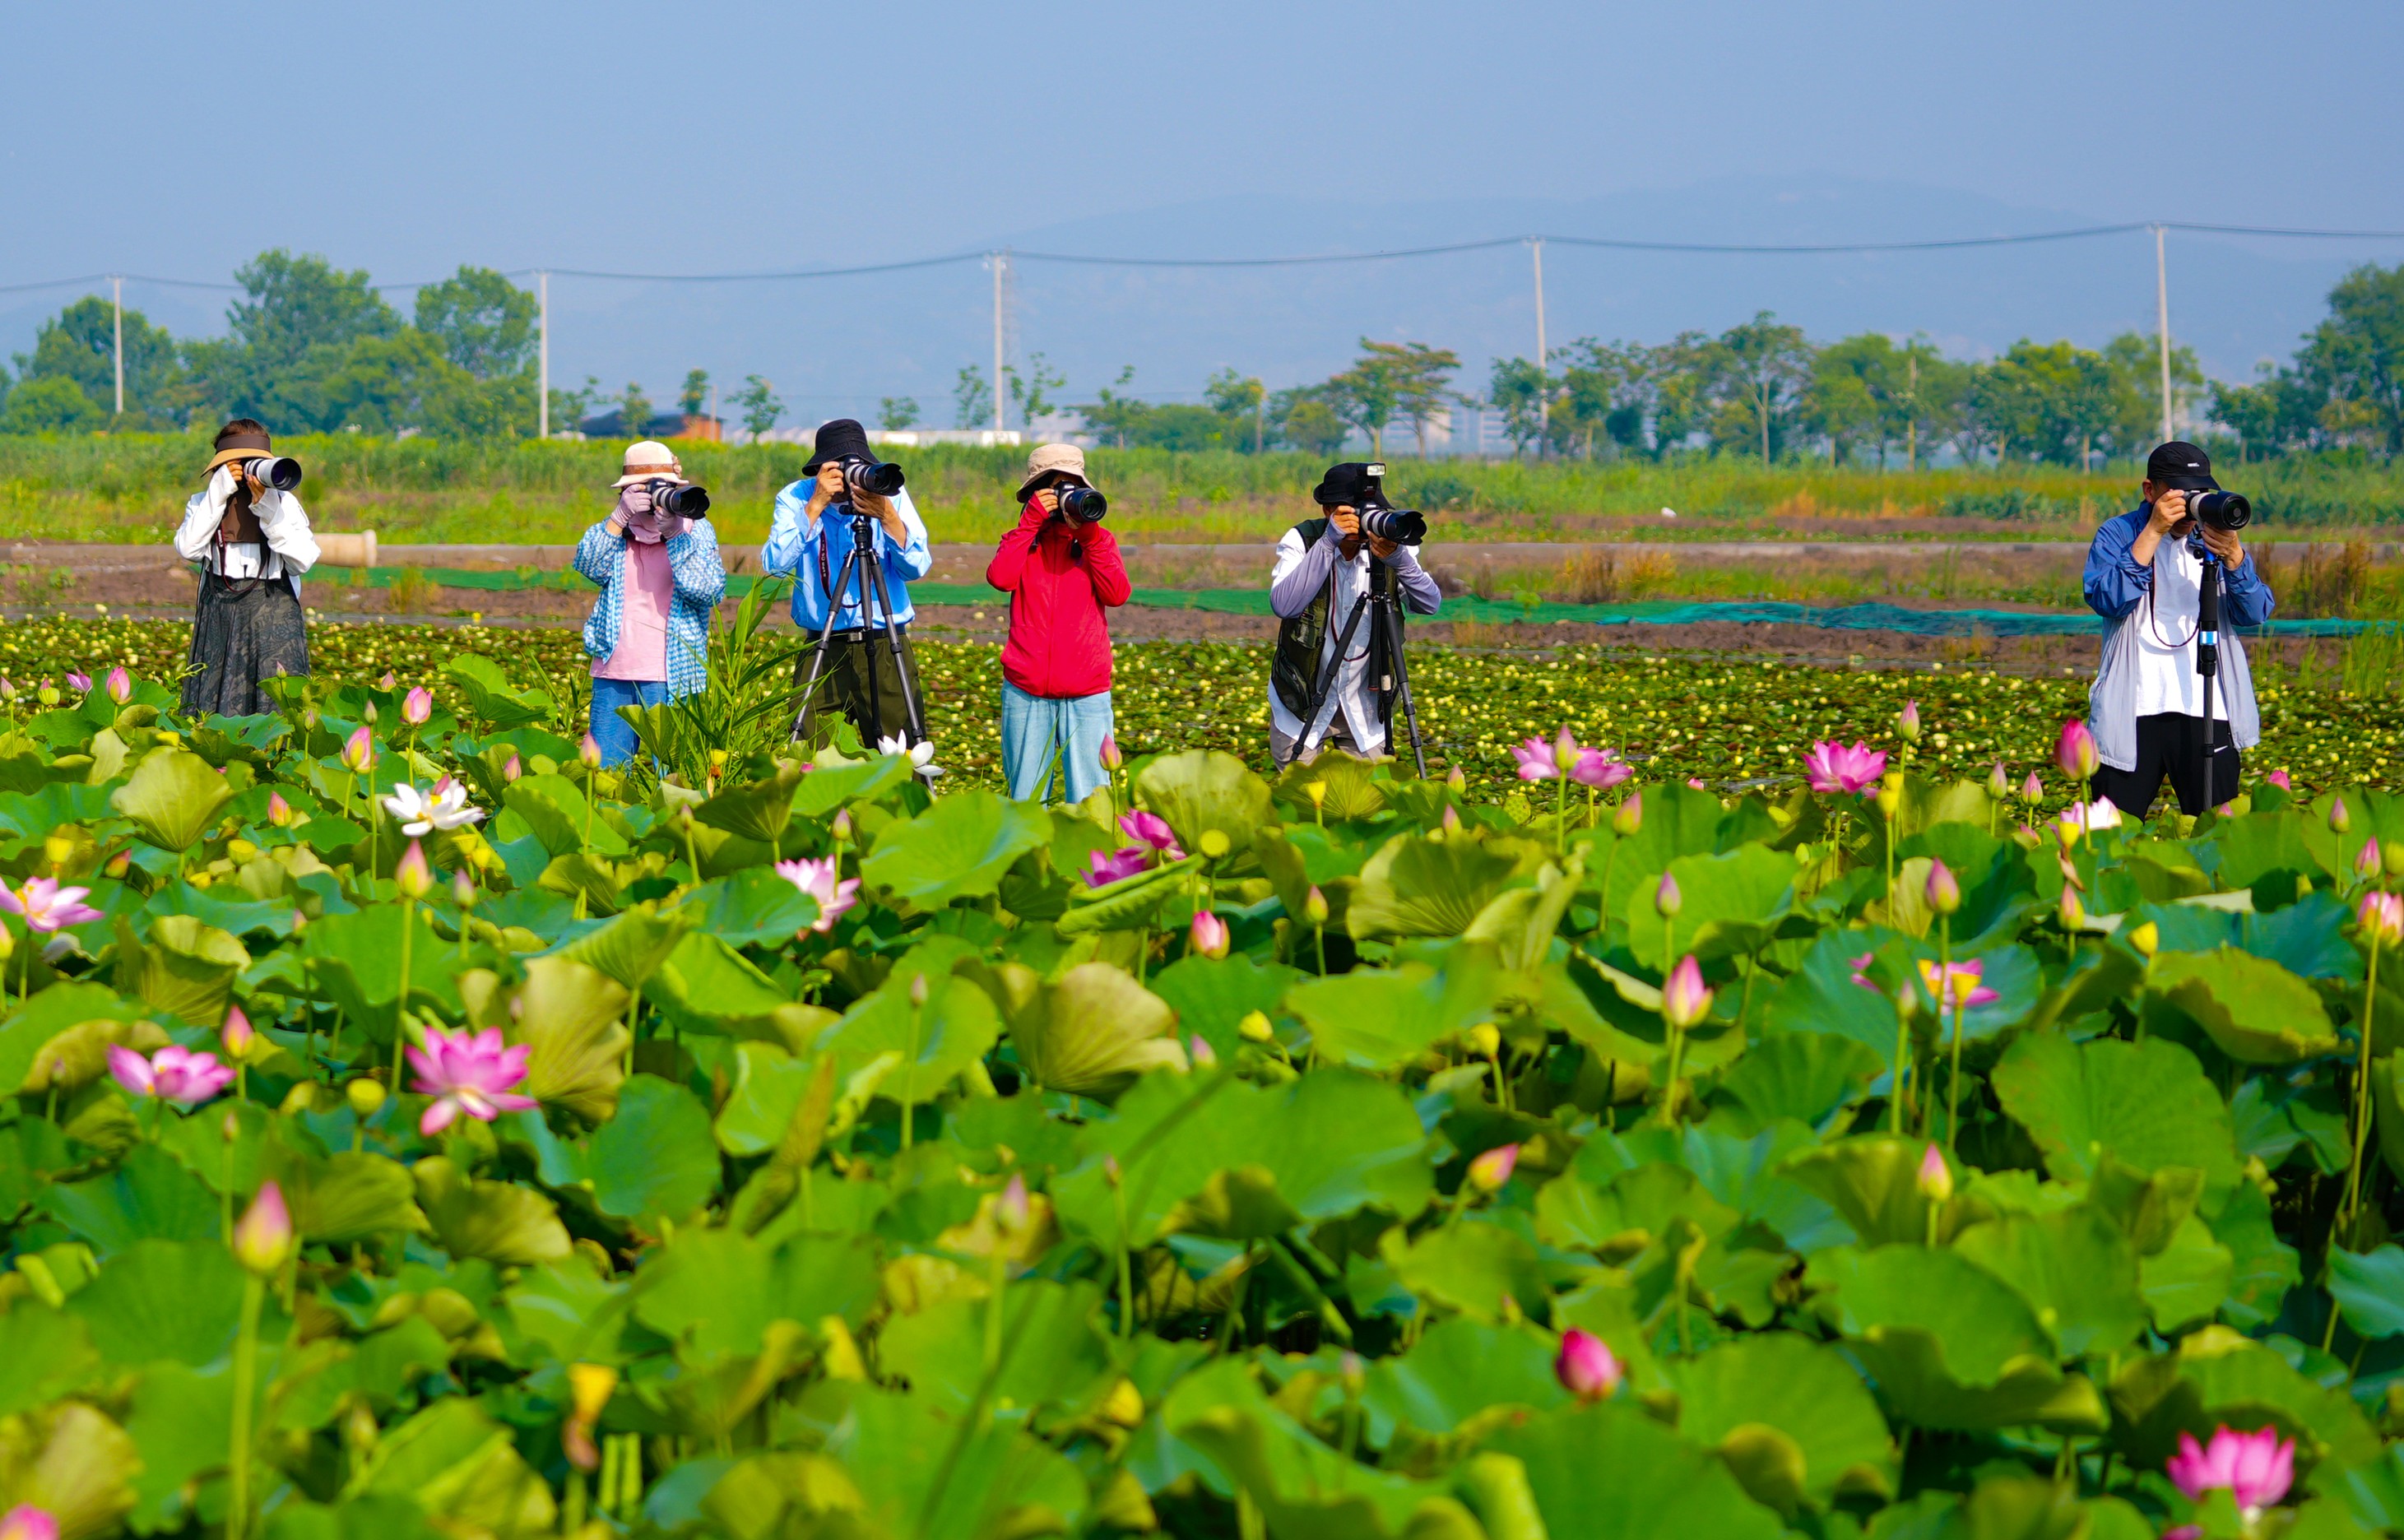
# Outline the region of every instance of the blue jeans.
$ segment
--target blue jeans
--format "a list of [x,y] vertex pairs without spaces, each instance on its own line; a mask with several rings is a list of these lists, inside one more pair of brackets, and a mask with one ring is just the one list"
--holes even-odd
[[640,743],[632,725],[616,713],[620,707],[647,707],[664,704],[668,698],[665,681],[634,681],[598,678],[592,679],[593,695],[590,730],[599,746],[604,767],[615,766],[633,757]]
[[1055,749],[1061,762],[1068,803],[1080,803],[1107,781],[1099,761],[1100,742],[1112,734],[1113,719],[1111,692],[1069,698],[1039,698],[1006,681],[1002,685],[1001,743],[1004,773],[1010,795],[1016,800],[1047,800]]

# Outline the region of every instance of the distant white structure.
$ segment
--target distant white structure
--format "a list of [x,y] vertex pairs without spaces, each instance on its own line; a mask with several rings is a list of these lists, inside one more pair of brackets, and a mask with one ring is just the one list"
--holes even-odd
[[866,435],[872,443],[905,448],[926,447],[938,444],[955,444],[984,448],[1019,446],[1024,441],[1023,432],[1013,429],[943,429],[911,428],[907,429],[870,429]]

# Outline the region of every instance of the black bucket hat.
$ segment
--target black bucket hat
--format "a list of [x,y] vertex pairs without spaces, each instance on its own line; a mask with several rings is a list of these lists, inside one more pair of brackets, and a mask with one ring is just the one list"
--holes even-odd
[[2215,491],[2221,490],[2214,477],[2207,454],[2194,443],[2174,440],[2158,446],[2148,457],[2145,478],[2159,487],[2185,492]]
[[1315,502],[1323,507],[1361,506],[1372,492],[1375,480],[1370,464],[1363,462],[1347,462],[1331,466],[1312,494]]
[[820,426],[814,438],[813,455],[804,467],[804,475],[815,476],[826,463],[852,458],[874,459],[865,429],[859,421],[851,419],[833,419]]

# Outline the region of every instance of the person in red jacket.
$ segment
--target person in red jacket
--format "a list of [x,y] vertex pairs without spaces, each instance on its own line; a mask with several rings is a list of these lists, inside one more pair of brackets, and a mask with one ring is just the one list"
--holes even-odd
[[986,572],[989,585],[1011,595],[1009,632],[1004,647],[1001,734],[1005,780],[1013,799],[1046,799],[1055,761],[1060,764],[1067,801],[1078,804],[1105,783],[1100,747],[1112,735],[1111,651],[1104,609],[1126,603],[1131,586],[1112,535],[1098,522],[1083,522],[1062,512],[1060,492],[1067,487],[1089,487],[1083,452],[1071,444],[1043,444],[1033,450],[1019,495],[1023,511],[1017,525],[1003,537]]

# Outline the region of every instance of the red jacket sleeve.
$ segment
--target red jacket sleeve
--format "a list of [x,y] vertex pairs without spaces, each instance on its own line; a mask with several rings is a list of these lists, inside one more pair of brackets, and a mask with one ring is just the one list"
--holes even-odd
[[1030,498],[1023,507],[1020,523],[1003,537],[987,568],[986,579],[991,587],[1006,593],[1014,593],[1020,587],[1027,557],[1033,543],[1048,517],[1041,504]]
[[1095,595],[1103,607],[1125,606],[1131,594],[1131,583],[1111,533],[1097,524],[1081,532],[1085,562]]

